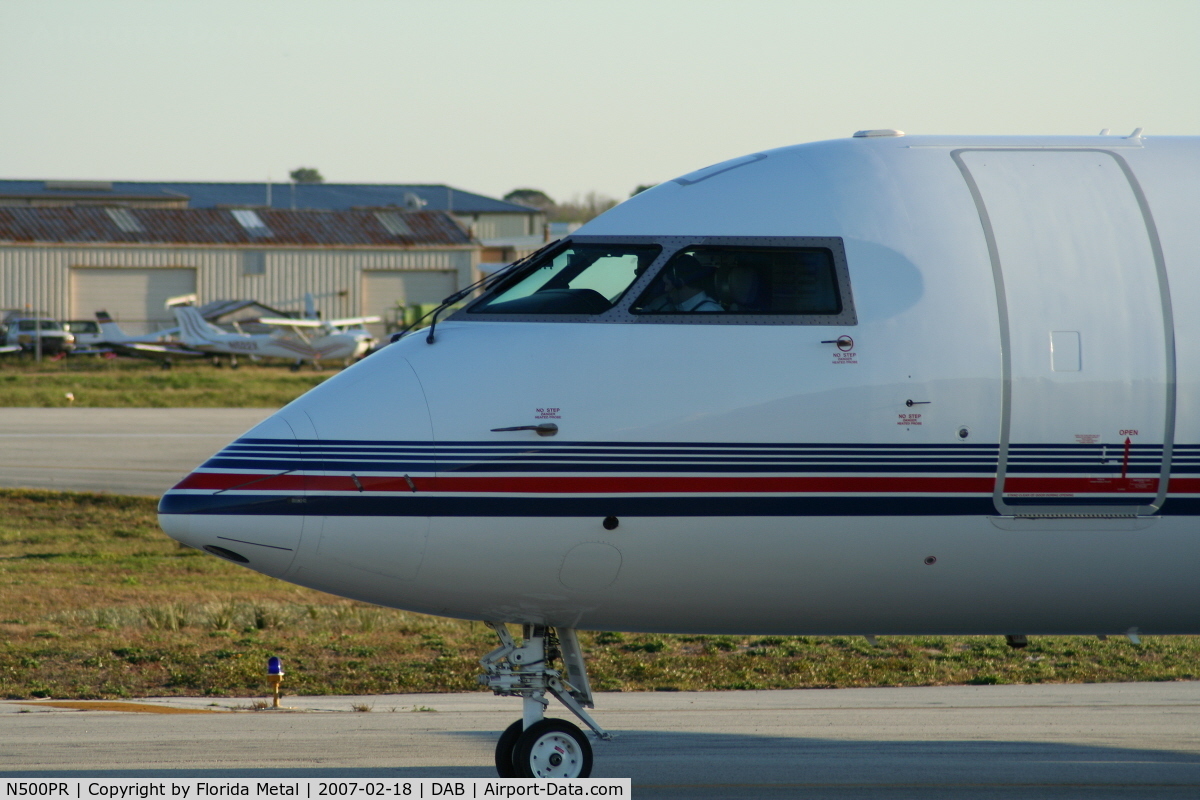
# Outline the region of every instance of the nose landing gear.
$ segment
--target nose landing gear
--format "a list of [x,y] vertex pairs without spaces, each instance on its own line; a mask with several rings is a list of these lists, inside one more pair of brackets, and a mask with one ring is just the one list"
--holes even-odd
[[[499,777],[575,778],[589,776],[592,768],[592,753],[590,744],[581,729],[567,720],[544,718],[548,692],[565,705],[602,740],[612,739],[613,735],[600,727],[584,709],[594,707],[581,649],[574,629],[555,629],[544,626],[531,626],[530,634],[518,648],[505,624],[488,622],[501,640],[501,646],[480,660],[486,671],[479,682],[490,687],[496,695],[522,697],[523,717],[504,731],[497,743],[495,761]],[[568,677],[564,681],[561,671],[548,667],[557,657],[562,659]]]

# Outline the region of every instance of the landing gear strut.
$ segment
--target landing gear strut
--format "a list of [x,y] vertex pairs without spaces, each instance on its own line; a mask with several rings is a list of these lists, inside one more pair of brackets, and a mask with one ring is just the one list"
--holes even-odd
[[[602,740],[612,739],[613,735],[600,727],[584,709],[594,707],[581,649],[574,629],[556,629],[544,626],[527,626],[527,633],[521,646],[517,646],[504,623],[487,622],[500,638],[501,646],[480,660],[486,671],[479,680],[497,695],[521,697],[523,701],[523,717],[504,731],[497,743],[495,759],[499,777],[573,778],[589,776],[592,768],[591,746],[581,729],[567,720],[544,718],[549,693],[564,704]],[[567,676],[549,666],[558,657],[563,661]]]

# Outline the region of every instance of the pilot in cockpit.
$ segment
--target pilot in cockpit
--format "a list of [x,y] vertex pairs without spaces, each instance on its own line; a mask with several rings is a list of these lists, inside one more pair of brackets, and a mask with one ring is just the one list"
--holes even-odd
[[716,312],[725,312],[724,307],[709,295],[707,285],[711,280],[714,270],[692,255],[684,254],[676,257],[665,267],[660,277],[664,292],[643,310],[650,311],[695,313]]
[[752,265],[735,262],[721,265],[716,271],[714,282],[716,296],[729,313],[763,313],[769,310],[769,299],[763,280],[762,270]]

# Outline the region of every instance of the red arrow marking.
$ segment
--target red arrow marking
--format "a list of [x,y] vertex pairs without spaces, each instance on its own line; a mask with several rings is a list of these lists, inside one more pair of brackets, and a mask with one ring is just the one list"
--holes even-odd
[[1124,444],[1124,452],[1121,479],[1126,479],[1129,461],[1131,446],[1131,441],[1129,437],[1126,437]]

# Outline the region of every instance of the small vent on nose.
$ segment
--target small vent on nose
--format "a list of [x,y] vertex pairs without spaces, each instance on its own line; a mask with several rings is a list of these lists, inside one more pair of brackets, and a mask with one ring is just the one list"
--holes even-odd
[[225,548],[213,545],[207,545],[203,547],[205,551],[222,558],[244,564],[250,560],[235,552]]

